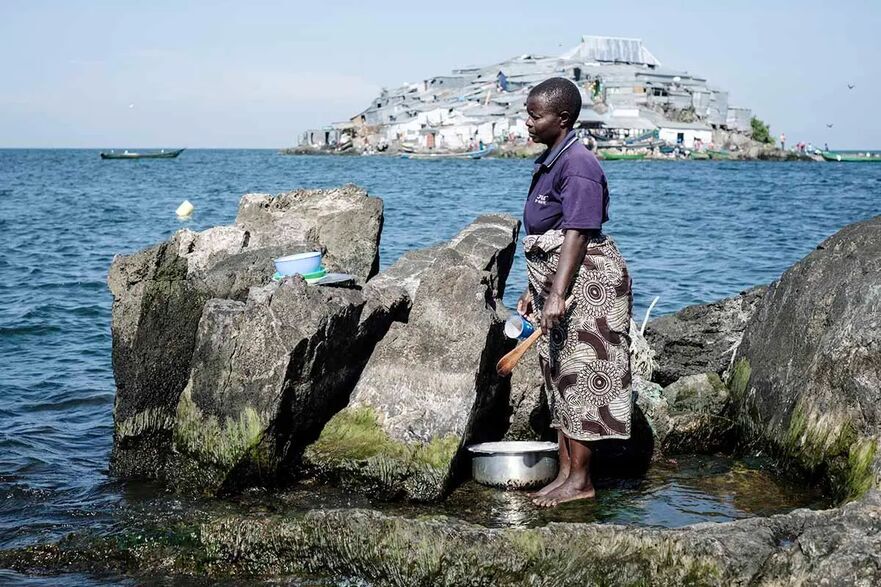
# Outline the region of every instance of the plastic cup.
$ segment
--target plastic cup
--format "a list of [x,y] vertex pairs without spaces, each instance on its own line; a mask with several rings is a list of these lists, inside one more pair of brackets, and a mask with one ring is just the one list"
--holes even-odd
[[535,330],[534,325],[518,313],[509,317],[506,321],[504,331],[509,338],[523,340],[529,337]]

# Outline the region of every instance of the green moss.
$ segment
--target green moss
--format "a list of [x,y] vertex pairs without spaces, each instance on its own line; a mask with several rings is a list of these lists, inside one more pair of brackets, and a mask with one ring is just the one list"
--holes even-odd
[[838,455],[846,454],[850,446],[855,442],[857,435],[850,421],[828,413],[820,415],[808,411],[801,401],[794,408],[784,439],[784,448],[788,456],[794,457],[810,470],[814,469]]
[[[726,387],[717,373],[713,372],[714,373],[708,373],[707,377],[714,390],[718,392],[721,391],[726,390]],[[748,361],[747,366],[748,368]]]
[[852,422],[844,416],[828,413],[819,414],[808,411],[800,401],[793,411],[785,438],[784,452],[809,471],[820,471],[824,473],[834,493],[841,499],[852,499],[860,496],[874,485],[873,465],[877,447],[877,439],[860,437]]
[[735,365],[734,369],[729,377],[728,386],[735,398],[742,399],[747,390],[751,373],[750,362],[746,359],[740,359]]
[[867,438],[850,445],[848,456],[848,471],[846,479],[849,498],[853,499],[861,496],[874,485],[874,473],[873,468],[878,442],[876,438]]
[[545,542],[541,535],[537,530],[525,529],[519,529],[508,532],[507,535],[512,544],[514,550],[518,550],[530,558],[537,558],[544,554],[545,548]]
[[321,460],[344,461],[360,461],[376,457],[383,457],[411,463],[418,466],[427,466],[433,468],[446,468],[452,460],[459,448],[460,438],[452,435],[433,439],[430,443],[410,445],[393,439],[383,430],[373,409],[369,407],[346,408],[337,414],[327,423],[318,440],[307,451]]
[[[175,446],[179,449],[195,455],[207,463],[225,468],[230,468],[237,464],[246,453],[256,451],[267,425],[261,416],[252,408],[247,406],[237,418],[225,418],[221,424],[215,416],[205,416],[192,400],[189,385],[184,391],[178,404],[174,438]],[[260,455],[252,455],[255,459]]]

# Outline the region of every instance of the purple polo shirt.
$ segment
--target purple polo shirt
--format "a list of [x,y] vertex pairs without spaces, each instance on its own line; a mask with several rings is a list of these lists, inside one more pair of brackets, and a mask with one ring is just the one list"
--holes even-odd
[[564,141],[555,148],[546,150],[535,162],[532,182],[524,210],[524,226],[528,235],[541,234],[554,229],[564,230],[569,229],[594,230],[601,229],[602,223],[608,221],[609,194],[605,175],[597,159],[578,138],[573,129],[567,135]]

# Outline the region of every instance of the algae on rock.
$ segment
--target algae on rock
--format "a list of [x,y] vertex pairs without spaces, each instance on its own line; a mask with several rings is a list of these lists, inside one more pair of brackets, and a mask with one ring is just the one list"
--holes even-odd
[[764,445],[824,480],[840,499],[862,494],[868,488],[881,486],[881,463],[876,447],[881,434],[881,271],[881,215],[872,219],[845,227],[784,273],[757,304],[736,354],[738,360],[730,381],[740,430],[749,440]]

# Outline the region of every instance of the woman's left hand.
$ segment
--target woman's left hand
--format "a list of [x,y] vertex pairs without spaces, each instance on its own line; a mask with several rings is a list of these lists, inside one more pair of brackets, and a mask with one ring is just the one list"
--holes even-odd
[[564,298],[558,294],[551,292],[546,299],[542,311],[541,324],[542,332],[545,336],[549,333],[551,329],[558,325],[566,310]]

